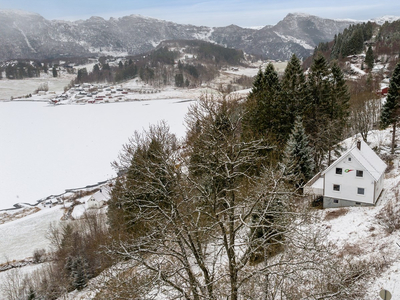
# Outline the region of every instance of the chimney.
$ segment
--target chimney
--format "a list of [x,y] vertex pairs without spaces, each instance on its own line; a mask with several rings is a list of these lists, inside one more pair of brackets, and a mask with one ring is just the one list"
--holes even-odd
[[357,147],[360,151],[361,149],[361,142],[359,139],[357,142]]

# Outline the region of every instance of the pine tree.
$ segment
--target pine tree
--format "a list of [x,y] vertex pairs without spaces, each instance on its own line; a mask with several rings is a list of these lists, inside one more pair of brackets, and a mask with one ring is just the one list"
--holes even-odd
[[373,51],[371,47],[372,46],[369,46],[367,51],[366,54],[365,58],[365,62],[367,65],[368,69],[372,69],[374,65],[374,56]]
[[387,98],[385,103],[382,108],[380,124],[382,128],[386,128],[390,125],[393,124],[392,141],[392,146],[391,151],[393,155],[394,151],[395,143],[396,125],[399,119],[400,109],[399,111],[400,105],[400,63],[398,63],[393,73],[389,86]]
[[296,186],[299,187],[301,186],[310,179],[311,179],[314,174],[314,170],[313,149],[310,147],[308,137],[303,126],[301,117],[297,117],[291,134],[287,142],[284,154],[284,163],[287,169],[286,174],[290,176],[293,180]]

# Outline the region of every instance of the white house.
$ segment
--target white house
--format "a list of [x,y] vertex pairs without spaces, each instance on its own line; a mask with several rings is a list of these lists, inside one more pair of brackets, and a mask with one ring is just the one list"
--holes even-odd
[[306,184],[304,189],[304,193],[310,195],[323,197],[323,207],[326,208],[352,206],[362,205],[367,206],[374,205],[379,197],[383,189],[384,172],[387,166],[371,148],[363,141],[357,141],[357,144],[347,151],[324,171],[319,173]]
[[103,186],[100,190],[95,193],[87,200],[86,205],[88,209],[93,208],[101,208],[110,198],[110,192],[108,188]]

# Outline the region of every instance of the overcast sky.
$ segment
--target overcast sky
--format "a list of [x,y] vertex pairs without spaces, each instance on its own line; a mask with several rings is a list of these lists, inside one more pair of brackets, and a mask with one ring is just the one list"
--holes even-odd
[[206,0],[202,1],[194,0],[147,0],[143,1],[133,0],[12,0],[0,0],[0,9],[16,9],[39,13],[47,19],[54,19],[71,20],[86,19],[92,16],[100,16],[107,19],[111,17],[119,17],[132,14],[139,14],[144,16],[186,24],[213,26],[226,26],[232,24],[244,27],[273,25],[280,21],[290,12],[298,12],[310,14],[325,18],[338,19],[345,19],[366,20],[387,15],[400,16],[400,0],[394,0],[345,0],[317,1],[309,0],[305,1],[283,0]]

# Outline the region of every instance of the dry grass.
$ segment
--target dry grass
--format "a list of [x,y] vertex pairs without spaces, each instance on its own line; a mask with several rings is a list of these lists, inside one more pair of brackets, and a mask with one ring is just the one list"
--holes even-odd
[[343,208],[338,208],[340,209],[335,209],[327,212],[324,219],[325,221],[329,221],[335,219],[339,217],[347,214],[348,210],[349,209]]
[[31,208],[24,208],[20,210],[0,213],[0,225],[5,223],[13,221],[24,217],[35,213],[41,210],[37,207],[33,207]]
[[359,244],[345,244],[344,246],[338,255],[339,258],[344,258],[344,257],[348,258],[350,256],[357,256],[361,254],[362,253],[362,249]]

